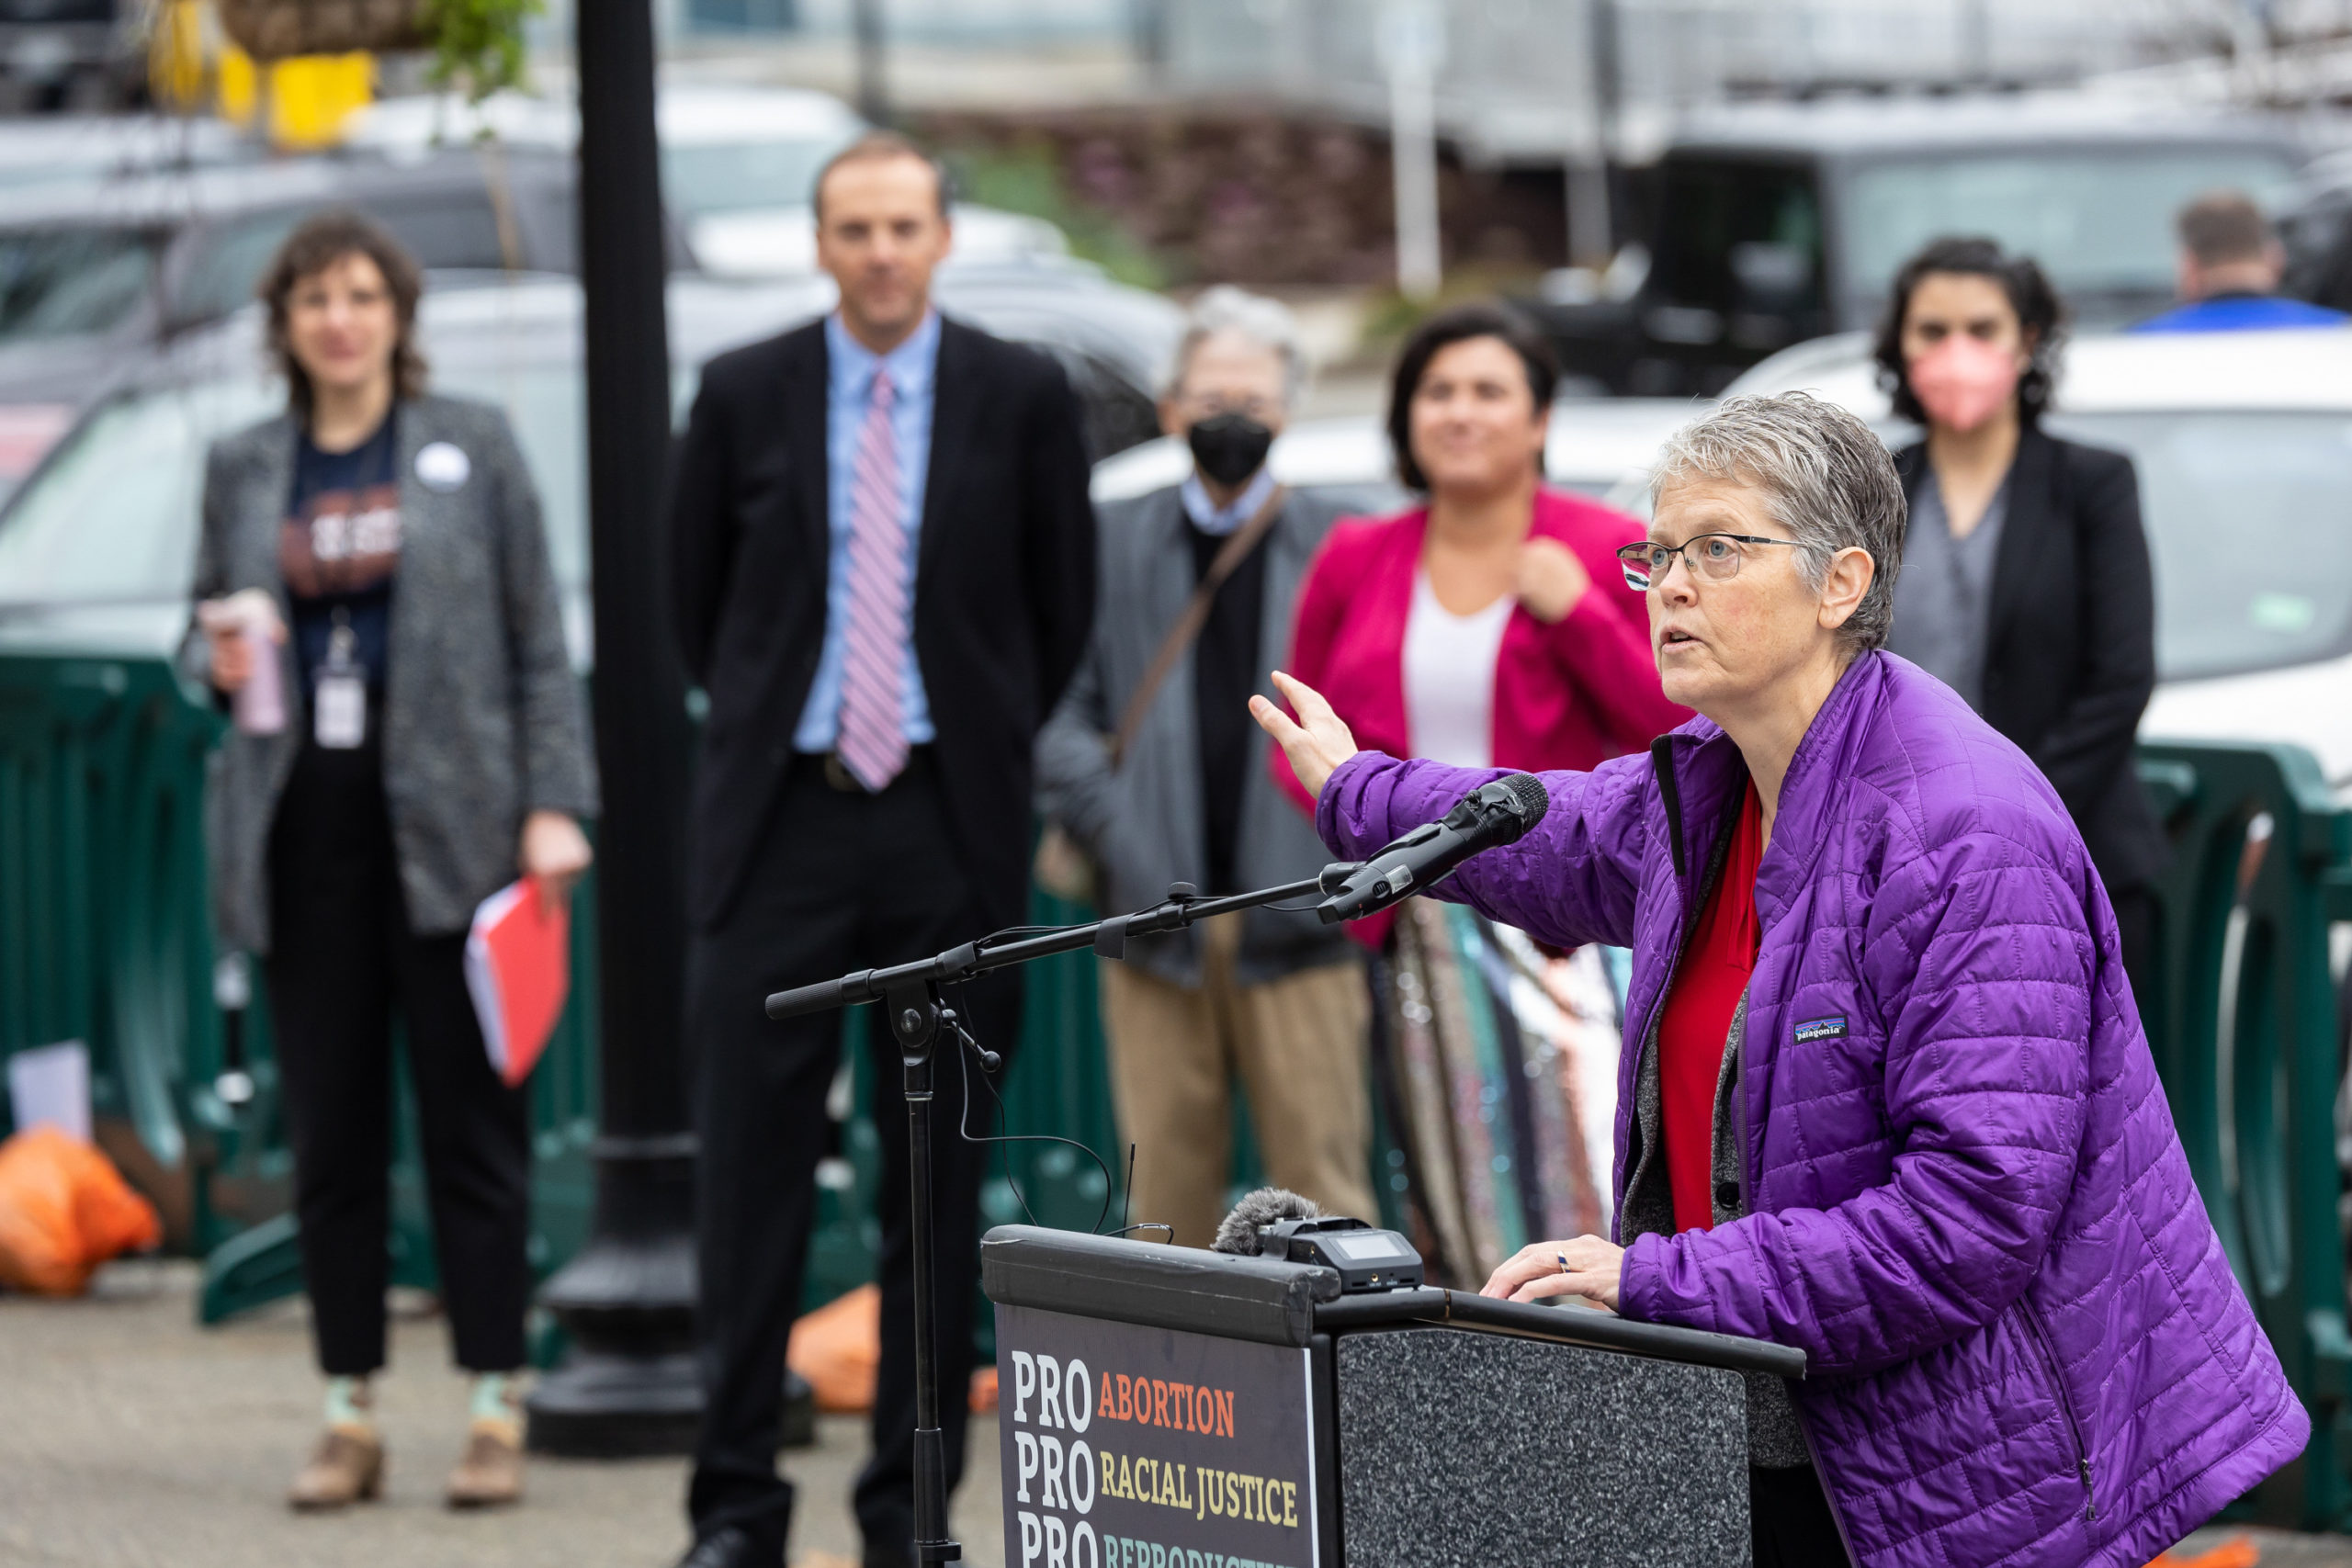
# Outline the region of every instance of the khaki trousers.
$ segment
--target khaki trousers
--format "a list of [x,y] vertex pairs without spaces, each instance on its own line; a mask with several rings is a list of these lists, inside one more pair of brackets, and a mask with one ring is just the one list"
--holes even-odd
[[1119,961],[1102,962],[1102,999],[1116,1110],[1125,1137],[1136,1145],[1130,1221],[1170,1224],[1176,1244],[1206,1248],[1224,1215],[1231,1152],[1230,1082],[1238,1076],[1246,1089],[1268,1179],[1312,1199],[1326,1212],[1378,1222],[1368,1170],[1370,1115],[1365,1067],[1370,1000],[1362,965],[1349,959],[1254,986],[1236,986],[1232,977],[1243,916],[1235,912],[1203,923],[1204,982],[1197,991],[1178,986]]

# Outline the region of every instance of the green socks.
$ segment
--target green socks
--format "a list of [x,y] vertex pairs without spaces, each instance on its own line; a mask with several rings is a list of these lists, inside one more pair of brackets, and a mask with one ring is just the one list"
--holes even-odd
[[338,1376],[327,1379],[323,1417],[329,1427],[373,1431],[372,1398],[367,1378]]
[[509,1396],[514,1380],[511,1373],[481,1373],[475,1377],[469,1409],[469,1418],[476,1421],[492,1420],[505,1422],[514,1420],[515,1411]]
[[[341,1376],[327,1379],[323,1416],[328,1427],[371,1433],[375,1428],[370,1385],[366,1378]],[[469,1410],[470,1423],[494,1423],[503,1428],[518,1426],[517,1377],[512,1373],[482,1373],[474,1377]]]
[[474,1432],[490,1431],[510,1444],[520,1444],[523,1433],[520,1405],[519,1377],[513,1373],[481,1373],[475,1377],[469,1410],[469,1426]]

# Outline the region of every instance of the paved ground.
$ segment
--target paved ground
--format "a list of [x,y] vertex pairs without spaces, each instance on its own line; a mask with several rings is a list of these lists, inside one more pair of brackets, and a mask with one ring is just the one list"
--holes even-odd
[[[445,1333],[439,1322],[413,1319],[396,1325],[393,1371],[379,1390],[390,1458],[389,1499],[339,1517],[293,1517],[280,1504],[284,1486],[314,1435],[320,1389],[309,1363],[304,1312],[298,1303],[212,1331],[193,1326],[190,1266],[132,1263],[109,1269],[92,1299],[59,1303],[0,1295],[0,1568],[665,1568],[687,1544],[680,1515],[685,1469],[675,1460],[603,1463],[534,1460],[526,1506],[493,1516],[451,1516],[439,1506],[439,1485],[461,1439],[466,1387],[447,1368]],[[785,1469],[803,1486],[792,1548],[797,1568],[845,1568],[857,1548],[846,1493],[865,1449],[862,1420],[827,1417],[816,1449],[787,1455]],[[1001,1568],[993,1421],[974,1423],[972,1470],[957,1498],[955,1525],[976,1568]]]
[[[679,1513],[684,1466],[675,1460],[605,1463],[535,1460],[526,1505],[505,1514],[453,1517],[438,1506],[439,1485],[462,1428],[464,1384],[446,1369],[445,1336],[438,1322],[412,1316],[395,1325],[394,1373],[380,1384],[380,1413],[392,1457],[389,1499],[336,1518],[296,1518],[281,1506],[282,1488],[313,1436],[318,1397],[300,1303],[209,1332],[193,1326],[191,1265],[130,1263],[109,1269],[90,1299],[59,1303],[0,1295],[0,1568],[665,1568],[686,1544]],[[787,1455],[785,1467],[804,1488],[792,1549],[796,1568],[854,1568],[856,1540],[845,1500],[865,1445],[861,1420],[827,1417],[816,1450]],[[1003,1568],[993,1421],[974,1423],[972,1471],[957,1498],[954,1525],[974,1568]],[[2170,1556],[2187,1564],[2242,1536],[2256,1541],[2262,1568],[2352,1568],[2352,1540],[2224,1529],[2201,1532]],[[2242,1555],[2218,1552],[2213,1568],[2245,1568]]]

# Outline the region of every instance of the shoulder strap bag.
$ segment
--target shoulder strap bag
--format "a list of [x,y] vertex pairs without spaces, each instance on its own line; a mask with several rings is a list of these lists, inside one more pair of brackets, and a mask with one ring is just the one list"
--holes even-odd
[[[1112,768],[1115,773],[1137,736],[1165,681],[1191,648],[1205,624],[1217,592],[1271,531],[1287,499],[1287,489],[1278,484],[1256,512],[1227,539],[1168,630],[1124,705],[1116,728],[1105,738]],[[1090,856],[1059,824],[1049,820],[1041,834],[1033,865],[1034,880],[1046,892],[1069,901],[1093,904],[1099,887],[1100,876]]]

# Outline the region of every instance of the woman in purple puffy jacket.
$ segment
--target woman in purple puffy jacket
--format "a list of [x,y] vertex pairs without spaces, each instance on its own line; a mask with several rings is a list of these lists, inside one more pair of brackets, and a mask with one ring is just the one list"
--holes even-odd
[[[1623,944],[1634,953],[1615,1134],[1616,1234],[1532,1245],[1494,1273],[1489,1295],[1583,1298],[1634,1318],[1770,1339],[1807,1352],[1807,1378],[1749,1380],[1750,1518],[1757,1563],[2143,1564],[2301,1451],[2311,1425],[2236,1282],[2190,1177],[2122,968],[2114,910],[2060,797],[2027,758],[1932,676],[1884,651],[1905,522],[1903,489],[1884,448],[1859,420],[1832,405],[1800,396],[1731,401],[1676,436],[1657,471],[1649,538],[1621,552],[1628,580],[1644,591],[1665,694],[1703,716],[1595,772],[1547,773],[1548,815],[1518,843],[1475,858],[1438,891],[1553,944]],[[1498,774],[1363,752],[1317,693],[1278,675],[1299,721],[1260,698],[1252,707],[1317,800],[1317,827],[1334,853],[1361,858]]]

